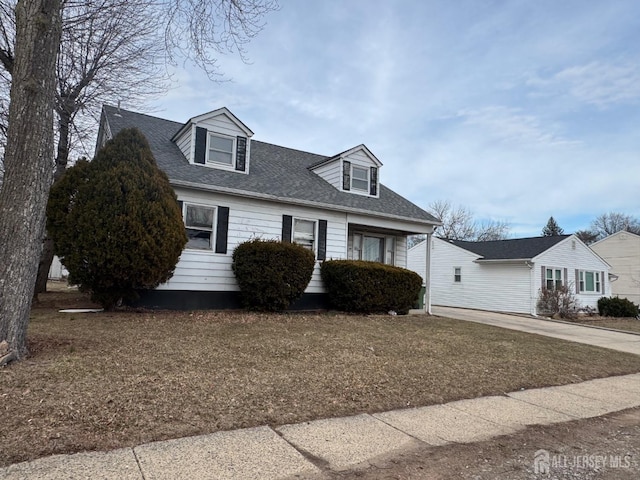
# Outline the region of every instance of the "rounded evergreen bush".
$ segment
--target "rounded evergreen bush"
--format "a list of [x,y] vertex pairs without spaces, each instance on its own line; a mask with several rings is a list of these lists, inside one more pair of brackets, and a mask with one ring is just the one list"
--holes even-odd
[[331,260],[323,262],[321,269],[322,280],[328,293],[329,300],[333,307],[342,311],[366,313],[380,313],[392,310],[400,314],[407,314],[418,298],[422,284],[422,278],[415,272],[402,268],[375,262],[344,260]]
[[282,311],[286,309],[303,294],[311,279],[315,263],[314,254],[309,250],[295,243],[284,243],[279,241],[254,239],[241,244],[234,250],[232,268],[241,291],[241,299],[245,308],[264,311]]
[[616,317],[630,317],[634,318],[640,316],[640,311],[639,306],[635,304],[626,298],[612,297],[603,297],[598,300],[598,311],[601,316]]
[[81,290],[90,292],[93,300],[99,303],[106,309],[111,309],[121,300],[133,300],[137,298],[136,290],[154,288],[171,277],[187,239],[176,196],[165,174],[159,170],[145,137],[136,128],[122,131],[99,150],[92,162],[81,160],[52,188],[47,209],[47,229],[54,241],[54,249],[69,272],[69,283],[78,284]]

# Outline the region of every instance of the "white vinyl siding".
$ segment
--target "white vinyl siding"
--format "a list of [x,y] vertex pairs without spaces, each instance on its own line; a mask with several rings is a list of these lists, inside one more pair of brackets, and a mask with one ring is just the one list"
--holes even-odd
[[610,283],[610,291],[608,295],[618,296],[622,298],[626,298],[636,304],[640,304],[640,236],[627,232],[621,231],[591,245],[591,248],[606,261],[611,265],[611,273],[617,276],[616,280]]
[[[608,276],[610,269],[609,265],[599,257],[588,247],[573,237],[569,237],[537,256],[534,260],[537,267],[533,269],[535,276],[534,284],[537,285],[534,294],[536,299],[541,285],[541,266],[562,270],[565,284],[575,295],[581,307],[588,307],[597,308],[597,300],[604,295],[610,295]],[[601,291],[598,295],[591,292],[579,292],[579,270],[587,271],[600,272],[601,280]]]
[[[524,263],[520,265],[480,264],[474,262],[479,256],[440,239],[433,237],[431,257],[431,304],[436,305],[506,312],[530,313],[530,285],[531,279],[530,270]],[[424,281],[425,269],[426,246],[423,242],[408,250],[408,268],[421,275]],[[456,282],[456,267],[460,268],[460,282]]]
[[321,166],[314,169],[313,171],[322,178],[337,189],[342,190],[342,166],[340,160],[335,160],[335,161]]
[[[231,267],[233,251],[238,244],[254,238],[279,239],[282,231],[282,217],[283,213],[302,219],[327,219],[326,259],[346,258],[346,248],[345,243],[347,236],[346,215],[329,211],[281,204],[274,202],[246,199],[210,193],[201,193],[179,188],[175,190],[179,199],[186,203],[195,203],[213,206],[222,205],[229,207],[228,254],[216,254],[211,251],[184,249],[171,280],[157,288],[164,290],[214,291],[237,291],[238,287]],[[324,292],[320,277],[320,262],[316,262],[312,279],[306,291],[308,293],[320,293]]]
[[[575,292],[576,269],[601,272],[603,292],[607,293],[607,280],[608,266],[582,243],[578,241],[573,244],[571,236],[528,262],[503,263],[477,262],[478,255],[458,247],[442,239],[434,238],[432,243],[431,262],[431,299],[433,305],[437,305],[484,310],[536,314],[536,303],[541,286],[546,285],[547,268],[552,271],[552,281],[554,286],[560,281]],[[408,267],[424,277],[426,246],[422,243],[415,246],[408,251]],[[576,297],[582,306],[596,307],[599,295],[577,293]],[[462,282],[455,282],[455,267],[461,267]]]

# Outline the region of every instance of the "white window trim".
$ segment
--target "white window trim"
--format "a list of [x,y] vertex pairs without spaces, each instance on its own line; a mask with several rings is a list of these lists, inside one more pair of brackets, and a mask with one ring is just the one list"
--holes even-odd
[[[350,189],[358,193],[365,193],[369,196],[371,189],[370,168],[364,166],[351,164],[351,176],[350,178],[351,182]],[[360,170],[365,172],[366,176],[367,187],[363,189],[364,188],[359,188],[354,186],[354,182],[355,176],[354,174],[355,170]],[[362,179],[355,179],[359,181],[365,181]]]
[[213,215],[211,232],[210,243],[210,247],[205,249],[203,248],[199,248],[189,247],[188,243],[184,246],[185,250],[196,253],[213,253],[215,249],[217,217],[218,215],[218,209],[216,206],[194,202],[187,201],[183,201],[182,212],[183,222],[185,226],[185,230],[189,229],[193,230],[208,231],[210,230],[200,227],[191,227],[187,226],[187,206],[192,206],[213,209]]
[[[600,271],[592,270],[579,270],[579,274],[578,276],[579,282],[579,286],[578,290],[580,294],[593,295],[601,295],[603,291],[603,279]],[[593,273],[594,277],[594,290],[592,291],[586,290],[586,273]]]
[[[358,231],[353,233],[351,236],[351,260],[363,260],[362,256],[364,245],[364,237],[377,238],[382,240],[382,248],[383,260],[381,263],[389,265],[395,265],[397,254],[397,242],[395,236],[386,236],[382,234],[372,234],[365,232]],[[356,251],[355,242],[356,244],[356,237],[360,237],[360,249]],[[393,250],[389,250],[388,246],[391,239],[393,243]]]
[[454,284],[461,284],[462,282],[462,267],[458,266],[457,266],[453,268],[453,275],[454,281],[453,279]]
[[564,276],[564,269],[555,267],[545,267],[545,278],[544,276],[545,284],[545,288],[549,289],[548,286],[548,281],[547,272],[552,270],[553,290],[557,290],[557,272],[560,272],[560,276],[561,286],[567,286],[567,280]]
[[305,244],[296,242],[295,234],[296,236],[295,225],[297,220],[299,221],[312,222],[314,226],[313,229],[313,246],[311,250],[317,257],[318,239],[318,220],[309,218],[299,217],[292,217],[291,234],[291,243],[297,243],[300,245],[305,246]]
[[[213,166],[217,168],[227,169],[235,171],[236,163],[237,144],[236,146],[237,139],[236,137],[219,133],[214,131],[208,131],[207,134],[206,150],[206,154],[205,163],[210,166]],[[211,137],[213,136],[233,141],[232,142],[231,159],[231,164],[217,162],[210,159],[211,143]]]

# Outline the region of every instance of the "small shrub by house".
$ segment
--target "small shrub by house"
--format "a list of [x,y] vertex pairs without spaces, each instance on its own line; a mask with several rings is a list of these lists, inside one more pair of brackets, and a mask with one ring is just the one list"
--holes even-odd
[[295,243],[288,243],[272,240],[255,239],[241,244],[234,250],[232,268],[240,289],[242,303],[246,308],[264,311],[281,311],[286,309],[303,294],[311,279],[315,263],[314,254],[309,250]]
[[344,260],[332,260],[323,262],[321,269],[322,280],[328,293],[329,301],[334,308],[342,311],[368,313],[380,313],[392,310],[404,315],[411,309],[419,295],[422,284],[422,279],[417,273],[402,268],[375,262]]
[[537,302],[537,311],[543,315],[556,316],[567,319],[571,319],[576,318],[579,306],[572,289],[566,286],[559,286],[555,288],[544,288],[540,290]]
[[629,317],[634,318],[640,316],[639,306],[635,304],[626,298],[612,297],[603,297],[598,300],[598,311],[601,316],[614,317]]

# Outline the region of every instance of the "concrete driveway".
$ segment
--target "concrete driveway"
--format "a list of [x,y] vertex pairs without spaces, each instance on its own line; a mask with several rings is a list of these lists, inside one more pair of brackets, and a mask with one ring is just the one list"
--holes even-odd
[[630,334],[591,327],[582,326],[530,317],[483,311],[437,306],[433,306],[431,311],[434,315],[485,324],[572,341],[640,355],[640,335]]

